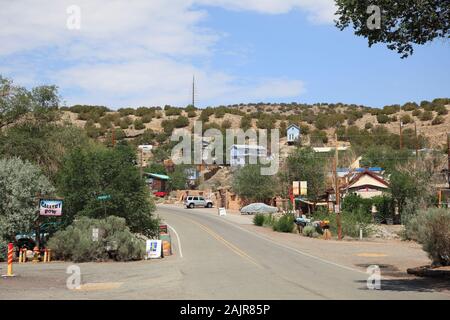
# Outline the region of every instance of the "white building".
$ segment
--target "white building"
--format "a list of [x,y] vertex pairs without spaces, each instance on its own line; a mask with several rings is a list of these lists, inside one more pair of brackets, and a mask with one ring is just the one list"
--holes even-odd
[[300,128],[296,125],[295,124],[291,124],[287,129],[287,140],[288,144],[293,144],[297,141],[299,140],[301,132]]
[[139,145],[138,147],[138,151],[139,149],[141,152],[141,149],[143,153],[147,153],[152,151],[153,147],[152,145]]
[[252,158],[258,158],[267,157],[267,149],[264,147],[256,145],[233,145],[230,150],[230,166],[245,166],[247,159]]

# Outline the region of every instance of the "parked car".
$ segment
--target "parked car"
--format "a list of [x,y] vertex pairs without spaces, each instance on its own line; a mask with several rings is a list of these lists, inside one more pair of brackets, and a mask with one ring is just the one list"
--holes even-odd
[[185,204],[186,208],[203,207],[207,208],[211,208],[214,206],[213,205],[212,201],[204,198],[205,197],[199,196],[188,196],[185,201]]
[[156,197],[165,198],[168,194],[168,192],[160,191],[156,191],[158,192],[154,192],[154,194]]

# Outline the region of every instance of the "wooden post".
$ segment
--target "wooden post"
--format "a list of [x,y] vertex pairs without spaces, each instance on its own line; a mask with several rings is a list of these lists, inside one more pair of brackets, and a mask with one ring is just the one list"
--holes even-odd
[[404,149],[403,148],[403,143],[402,130],[403,124],[402,126],[402,121],[400,121],[400,150]]
[[418,124],[414,123],[415,127],[415,140],[416,156],[416,160],[418,160],[418,151],[419,147],[417,131],[417,125]]
[[[337,210],[336,215],[338,231],[338,239],[341,240],[342,238],[341,213],[340,215],[340,192],[339,179],[337,171],[339,160],[339,153],[338,155],[339,150],[338,137],[336,133],[335,136],[336,143],[335,150],[335,158],[334,162],[335,162],[334,168],[335,174],[335,186],[336,204]],[[335,210],[336,212],[336,207]]]

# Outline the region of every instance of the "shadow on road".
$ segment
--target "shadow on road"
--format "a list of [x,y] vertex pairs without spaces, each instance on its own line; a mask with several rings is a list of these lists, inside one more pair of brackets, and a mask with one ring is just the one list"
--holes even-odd
[[[412,278],[408,279],[383,279],[381,282],[381,290],[386,291],[390,291],[407,292],[405,291],[422,292],[426,293],[429,292],[441,292],[450,290],[450,282],[445,280],[425,278]],[[364,285],[360,290],[369,290],[366,285],[366,281],[356,281]]]

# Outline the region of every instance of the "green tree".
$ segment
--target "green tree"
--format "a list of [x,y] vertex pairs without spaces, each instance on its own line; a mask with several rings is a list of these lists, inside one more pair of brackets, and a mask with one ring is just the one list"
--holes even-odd
[[24,161],[18,158],[11,158],[9,159],[0,159],[0,237],[11,241],[15,241],[14,236],[18,233],[28,233],[32,231],[34,227],[36,218],[36,211],[38,207],[38,200],[35,195],[52,196],[55,190],[49,181],[43,174],[40,169],[28,161]]
[[247,115],[246,115],[241,118],[240,127],[242,130],[246,131],[252,127],[252,120],[251,116]]
[[19,157],[24,160],[27,160],[37,165],[42,169],[43,173],[53,181],[55,180],[57,172],[61,168],[63,159],[66,154],[75,148],[87,146],[91,143],[85,131],[74,126],[68,125],[58,125],[50,123],[46,124],[40,124],[33,122],[24,122],[7,129],[0,133],[0,154],[6,157]]
[[[422,45],[435,39],[440,38],[444,39],[449,37],[450,19],[450,2],[446,1],[426,0],[380,0],[376,1],[368,0],[362,0],[358,1],[350,0],[336,0],[338,21],[336,21],[336,25],[339,29],[343,30],[352,25],[356,35],[365,37],[368,41],[369,47],[377,43],[386,43],[388,48],[392,50],[396,50],[403,58],[407,57],[413,53],[413,44]],[[371,30],[368,25],[368,22],[371,18],[372,13],[367,13],[369,5],[377,5],[381,10],[381,22],[378,29]]]
[[187,189],[187,180],[188,176],[187,172],[188,166],[181,165],[177,165],[179,166],[176,166],[174,172],[170,174],[169,175],[171,179],[170,178],[169,185],[171,190],[183,190]]
[[289,182],[296,181],[307,181],[308,185],[308,199],[316,203],[325,190],[327,163],[326,159],[317,155],[311,148],[304,149],[298,148],[288,156],[286,163],[287,178]]
[[251,201],[259,202],[263,202],[275,195],[275,191],[274,187],[275,183],[275,180],[273,176],[267,176],[261,175],[261,165],[247,165],[247,166],[240,168],[236,173],[233,178],[233,190],[242,198]]
[[[137,156],[131,147],[118,145],[116,148],[112,149],[101,146],[97,146],[86,149],[74,149],[65,159],[59,175],[58,186],[61,193],[65,198],[65,204],[66,210],[63,219],[66,225],[71,223],[76,216],[86,216],[98,219],[113,215],[125,218],[132,231],[150,235],[154,234],[156,226],[155,220],[152,215],[155,208],[150,196],[149,190],[140,176],[139,171],[135,165]],[[96,198],[101,195],[110,195],[111,199],[102,202]]]

